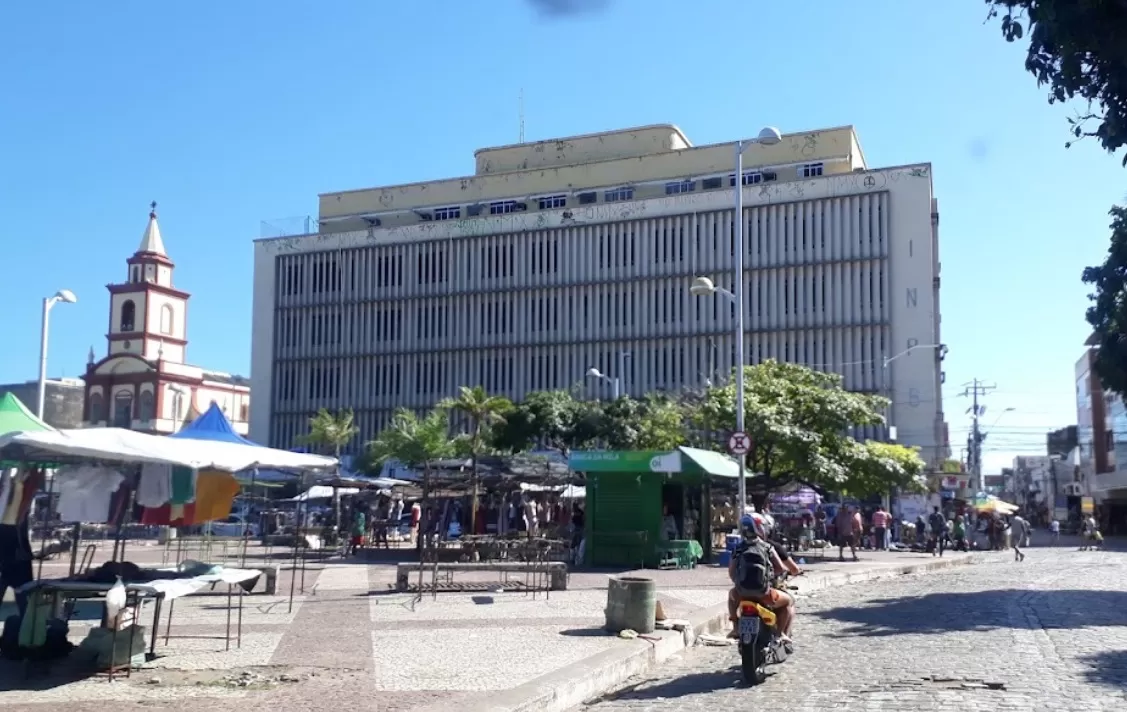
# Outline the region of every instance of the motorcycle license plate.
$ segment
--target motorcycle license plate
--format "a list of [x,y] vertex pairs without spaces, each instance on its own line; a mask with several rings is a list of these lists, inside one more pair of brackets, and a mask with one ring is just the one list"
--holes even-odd
[[739,622],[739,631],[742,642],[749,643],[759,633],[761,622],[758,617],[742,617]]

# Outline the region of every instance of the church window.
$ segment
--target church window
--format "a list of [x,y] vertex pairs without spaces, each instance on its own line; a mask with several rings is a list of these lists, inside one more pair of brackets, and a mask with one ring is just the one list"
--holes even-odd
[[140,396],[139,407],[139,412],[138,419],[142,421],[148,421],[153,420],[155,413],[154,397],[152,391],[143,391]]
[[113,427],[126,428],[130,428],[132,423],[133,415],[133,401],[132,394],[126,391],[123,391],[116,394],[114,398],[114,408]]
[[89,404],[89,413],[88,418],[89,422],[96,423],[105,420],[104,403],[101,393],[94,393],[90,395]]
[[127,300],[121,305],[120,322],[120,331],[125,332],[133,332],[135,325],[135,315],[136,309],[133,300]]
[[171,306],[167,304],[164,304],[161,309],[160,329],[162,334],[171,335],[173,332],[173,310]]
[[131,268],[131,277],[130,281],[135,283],[140,281],[139,274],[139,269],[136,265]]

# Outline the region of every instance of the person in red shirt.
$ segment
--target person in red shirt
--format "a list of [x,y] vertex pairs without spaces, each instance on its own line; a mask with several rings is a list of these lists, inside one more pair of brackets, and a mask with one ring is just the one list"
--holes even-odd
[[875,549],[882,550],[886,549],[887,533],[887,529],[889,521],[889,516],[879,505],[872,515],[872,523],[874,530],[874,539]]

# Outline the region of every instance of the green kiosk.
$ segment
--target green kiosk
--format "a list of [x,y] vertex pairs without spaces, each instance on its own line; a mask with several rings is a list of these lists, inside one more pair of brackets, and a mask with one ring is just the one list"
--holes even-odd
[[626,567],[690,566],[697,560],[709,560],[711,556],[711,481],[715,478],[736,479],[739,465],[724,454],[681,446],[674,451],[580,451],[569,454],[569,468],[586,474],[585,548],[584,561],[589,566]]

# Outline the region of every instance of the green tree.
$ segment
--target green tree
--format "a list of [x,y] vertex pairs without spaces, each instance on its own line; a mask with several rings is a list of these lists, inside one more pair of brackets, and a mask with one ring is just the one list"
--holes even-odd
[[309,419],[309,433],[298,438],[299,444],[307,445],[324,453],[331,454],[336,457],[340,457],[341,449],[351,441],[360,430],[355,423],[353,410],[342,410],[334,413],[326,409],[322,409]]
[[596,440],[602,432],[602,418],[600,403],[579,401],[567,390],[531,392],[505,416],[505,420],[494,428],[493,439],[494,446],[499,450],[512,453],[525,451],[537,446],[558,451],[565,455],[574,449],[581,448]]
[[444,400],[439,404],[440,408],[462,414],[466,418],[469,430],[468,445],[470,453],[472,475],[471,532],[477,531],[479,477],[478,458],[483,454],[487,444],[487,436],[491,436],[493,427],[505,421],[505,415],[513,410],[513,404],[507,398],[491,395],[481,386],[468,387],[461,386],[458,397]]
[[381,466],[391,459],[413,469],[421,470],[424,478],[424,487],[428,486],[431,469],[436,461],[452,457],[455,453],[449,434],[448,412],[438,409],[430,412],[421,418],[414,412],[408,409],[399,409],[393,415],[388,425],[380,431],[376,438],[366,444],[366,455],[373,467]]
[[663,394],[651,394],[637,400],[624,396],[602,406],[602,437],[609,448],[619,450],[670,450],[686,443],[684,412],[679,402]]
[[[1106,151],[1114,153],[1127,142],[1127,40],[1127,11],[1122,0],[986,0],[990,18],[999,18],[1003,37],[1010,43],[1028,37],[1029,43],[1025,63],[1025,69],[1035,77],[1039,85],[1048,85],[1049,103],[1062,103],[1078,97],[1087,104],[1084,112],[1069,120],[1074,138],[1095,137]],[[1122,164],[1127,165],[1126,154]]]
[[1117,206],[1111,209],[1111,240],[1107,255],[1103,264],[1085,269],[1082,276],[1083,282],[1094,288],[1089,298],[1092,303],[1087,310],[1086,319],[1093,329],[1096,344],[1098,348],[1095,361],[1095,370],[1105,388],[1118,393],[1127,393],[1127,207]]
[[[380,431],[375,439],[367,443],[365,456],[371,468],[377,470],[390,459],[422,472],[423,518],[420,523],[420,531],[424,532],[428,530],[426,502],[430,495],[432,470],[434,462],[454,456],[454,449],[449,434],[448,412],[440,409],[433,410],[421,418],[414,412],[408,409],[399,409],[393,415],[388,425]],[[419,536],[418,544],[421,551],[423,538]]]
[[[913,451],[901,452],[896,446],[880,447],[880,443],[859,443],[847,434],[850,428],[883,424],[881,410],[888,405],[887,399],[843,390],[841,376],[769,360],[745,369],[745,428],[752,440],[752,448],[747,457],[747,467],[755,474],[748,485],[759,491],[770,491],[796,480],[820,491],[846,490],[859,495],[911,485],[914,477],[908,453],[919,459]],[[706,389],[691,419],[694,427],[709,436],[706,442],[714,449],[721,450],[727,434],[734,430],[736,393],[734,381],[728,385]]]

